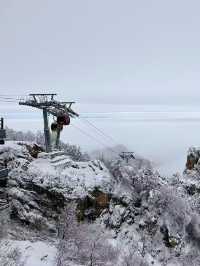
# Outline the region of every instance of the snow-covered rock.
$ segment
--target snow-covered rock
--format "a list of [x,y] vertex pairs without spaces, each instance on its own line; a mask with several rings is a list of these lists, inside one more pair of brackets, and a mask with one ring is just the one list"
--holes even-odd
[[87,162],[75,162],[66,155],[61,152],[61,154],[53,152],[47,155],[46,154],[40,155],[40,157],[32,162],[29,166],[27,174],[33,183],[41,184],[39,185],[44,188],[48,187],[62,191],[66,198],[80,198],[85,196],[89,193],[87,192],[99,187],[102,191],[107,192],[111,191],[113,187],[113,181],[109,172],[102,162],[98,160],[91,161]]
[[[0,148],[0,163],[6,163],[10,169],[7,187],[2,188],[8,197],[9,208],[4,210],[5,216],[0,216],[2,226],[7,227],[7,237],[2,233],[3,242],[0,251],[0,260],[3,256],[5,243],[12,247],[19,246],[22,254],[22,259],[27,258],[26,266],[31,265],[32,261],[37,265],[56,265],[54,260],[56,252],[61,257],[68,253],[67,265],[88,265],[90,259],[96,259],[98,265],[115,265],[120,266],[133,265],[155,265],[159,266],[172,265],[184,266],[193,265],[200,265],[200,251],[199,247],[200,235],[200,188],[199,184],[200,178],[199,157],[200,152],[194,149],[190,149],[189,158],[195,158],[195,163],[191,169],[187,169],[182,176],[176,175],[168,180],[160,176],[158,172],[153,170],[150,164],[140,162],[137,160],[128,165],[122,160],[114,160],[109,163],[109,169],[99,160],[93,160],[86,162],[75,162],[65,152],[57,151],[48,154],[43,152],[39,153],[36,159],[30,151],[30,145],[24,144],[9,143]],[[66,248],[73,251],[73,258],[69,256],[70,252],[64,252]],[[95,245],[99,245],[99,250],[94,250]],[[60,238],[59,246],[57,250],[58,237]],[[93,231],[94,224],[98,229]],[[30,244],[31,248],[25,248]],[[108,256],[112,253],[112,259]]]
[[1,240],[0,245],[0,265],[19,266],[17,265],[38,266],[54,266],[56,262],[56,255],[57,251],[55,246],[49,244],[41,241],[32,242],[28,241]]

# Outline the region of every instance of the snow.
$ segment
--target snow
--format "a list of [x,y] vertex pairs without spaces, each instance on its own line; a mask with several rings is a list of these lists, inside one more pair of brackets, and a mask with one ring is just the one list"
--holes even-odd
[[47,243],[39,241],[36,242],[24,241],[5,240],[1,242],[1,246],[0,249],[1,255],[3,252],[5,257],[10,255],[8,254],[17,249],[19,251],[20,257],[20,262],[25,262],[25,266],[55,266],[55,262],[57,250],[56,247]]
[[111,176],[109,172],[106,168],[100,161],[96,160],[88,162],[75,162],[65,155],[58,156],[52,159],[51,158],[51,152],[49,158],[41,157],[31,162],[27,171],[31,178],[33,178],[33,182],[38,182],[42,180],[41,186],[50,186],[64,189],[68,193],[69,189],[73,192],[73,196],[78,197],[82,197],[86,195],[88,191],[92,190],[96,187],[101,187],[105,191],[110,191],[112,187],[112,181]]
[[47,175],[52,176],[56,175],[56,173],[57,173],[55,169],[47,160],[41,158],[37,159],[38,160],[32,162],[32,164],[30,164],[29,168],[28,173],[35,174],[39,176],[45,176],[43,175],[47,176],[49,176]]
[[6,141],[4,145],[0,145],[0,150],[1,152],[12,149],[13,150],[21,151],[21,149],[22,149],[20,145],[18,145],[18,142],[12,141]]
[[[195,259],[195,254],[192,253],[192,248],[196,251],[194,242],[200,239],[199,224],[199,194],[195,195],[188,195],[184,187],[193,182],[198,186],[199,176],[199,172],[195,169],[189,172],[186,172],[184,176],[174,176],[174,180],[163,179],[157,172],[152,169],[146,168],[138,168],[137,164],[128,166],[122,162],[116,161],[110,167],[110,171],[98,160],[94,160],[87,162],[75,162],[68,156],[62,152],[57,151],[49,154],[41,153],[38,159],[32,159],[25,170],[18,165],[10,174],[10,179],[17,181],[13,186],[10,182],[9,193],[12,201],[18,212],[18,218],[34,224],[38,216],[46,228],[48,223],[54,228],[54,224],[43,211],[46,206],[41,205],[43,198],[42,193],[37,206],[37,188],[41,188],[46,192],[51,192],[55,190],[59,196],[76,200],[86,196],[97,187],[104,192],[111,192],[111,199],[109,205],[94,222],[101,226],[104,237],[109,229],[113,239],[109,240],[116,246],[120,245],[123,254],[126,249],[132,249],[141,256],[145,243],[145,259],[150,263],[153,261],[155,265],[181,266],[182,259],[186,259],[190,256]],[[0,248],[0,254],[2,255],[17,247],[22,255],[21,260],[25,260],[25,266],[38,266],[43,265],[50,266],[55,265],[56,247],[47,242],[34,239],[34,243],[28,240],[24,241],[4,240]],[[25,155],[22,145],[15,148],[15,144],[7,145],[10,155],[16,156],[15,151],[17,150],[20,157]],[[169,248],[165,242],[162,228],[167,228],[168,232],[168,240],[174,240],[175,244]],[[187,227],[190,223],[195,236],[193,240],[188,238]],[[49,211],[52,215],[54,205],[48,205]],[[25,186],[32,181],[36,188]],[[52,193],[54,203],[56,200],[55,194]],[[87,224],[89,231],[91,227]],[[193,217],[196,212],[196,219]],[[181,253],[181,257],[177,256]]]

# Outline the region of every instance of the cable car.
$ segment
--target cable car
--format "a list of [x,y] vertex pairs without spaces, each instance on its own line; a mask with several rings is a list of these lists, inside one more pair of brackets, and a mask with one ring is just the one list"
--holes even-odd
[[58,130],[62,131],[63,129],[63,125],[61,124],[56,123],[58,122],[53,122],[51,125],[51,131],[54,132]]
[[57,116],[57,123],[60,125],[65,125],[66,126],[70,124],[70,116],[67,114],[61,114]]
[[56,122],[53,122],[51,125],[51,131],[57,131],[57,129],[58,127]]

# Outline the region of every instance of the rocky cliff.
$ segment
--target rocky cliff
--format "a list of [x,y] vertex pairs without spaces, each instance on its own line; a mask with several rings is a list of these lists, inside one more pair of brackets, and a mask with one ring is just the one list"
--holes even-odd
[[[7,185],[1,187],[1,197],[8,202],[0,214],[1,224],[1,239],[0,258],[1,266],[10,255],[10,265],[51,265],[141,265],[200,265],[199,252],[200,235],[199,196],[200,189],[199,185],[200,173],[198,165],[199,157],[195,149],[189,150],[188,158],[192,158],[192,162],[187,163],[187,168],[183,175],[175,175],[170,179],[163,178],[146,163],[140,159],[128,165],[122,160],[111,161],[107,167],[99,160],[83,162],[75,162],[65,152],[57,151],[48,154],[44,153],[32,143],[9,143],[0,148],[0,165],[7,165],[9,169]],[[38,253],[38,247],[42,247]],[[35,256],[37,252],[39,256]]]

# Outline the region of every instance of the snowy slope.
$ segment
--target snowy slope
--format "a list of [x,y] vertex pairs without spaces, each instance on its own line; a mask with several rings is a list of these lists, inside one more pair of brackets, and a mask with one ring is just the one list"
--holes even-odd
[[3,240],[5,241],[1,241],[0,252],[0,253],[4,255],[0,258],[0,265],[10,265],[8,266],[22,265],[22,263],[26,266],[55,266],[56,254],[57,251],[55,247],[47,243],[39,241],[35,242],[25,241],[21,241]]

